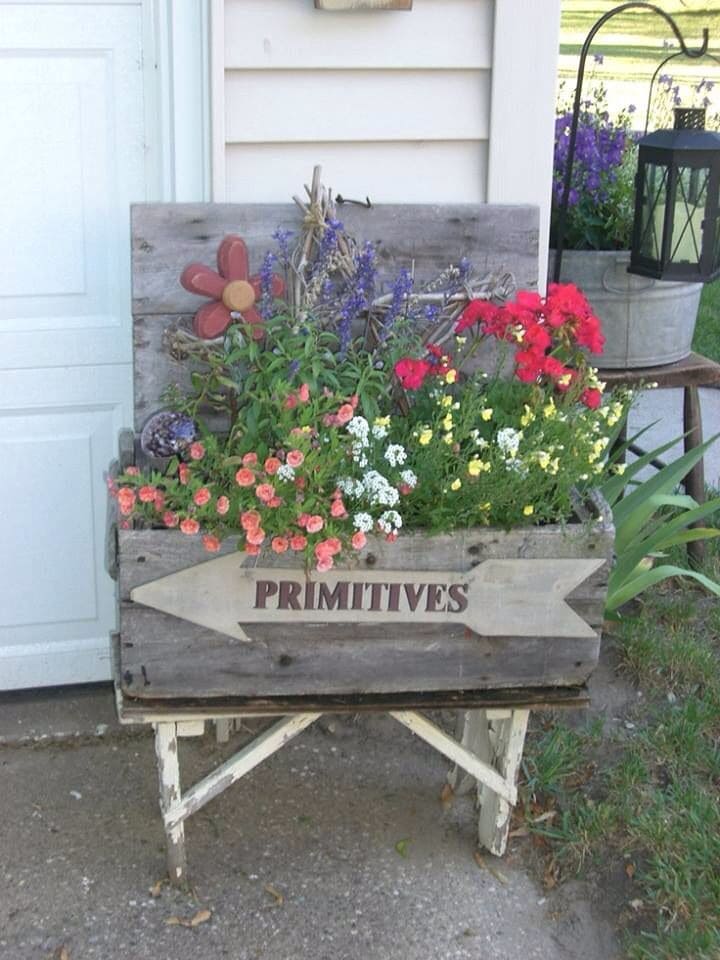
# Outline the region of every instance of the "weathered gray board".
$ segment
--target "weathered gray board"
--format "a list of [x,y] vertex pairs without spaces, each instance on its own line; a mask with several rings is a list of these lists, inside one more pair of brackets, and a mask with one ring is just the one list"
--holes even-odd
[[[207,301],[184,290],[178,281],[183,268],[193,260],[215,267],[218,244],[226,234],[235,233],[243,237],[248,245],[251,271],[257,272],[277,227],[298,231],[302,216],[295,204],[145,204],[132,207],[132,252],[136,431],[140,429],[148,416],[160,407],[160,394],[170,383],[188,384],[187,364],[173,359],[166,347],[175,329],[189,329],[193,314]],[[519,289],[536,289],[538,277],[538,208],[528,205],[423,205],[376,205],[369,209],[348,204],[339,208],[339,214],[349,232],[359,240],[376,241],[379,245],[380,278],[393,278],[401,267],[413,267],[418,281],[428,280],[466,255],[480,275],[509,272],[514,275]]]
[[[585,681],[598,661],[599,635],[583,627],[576,636],[484,636],[461,624],[327,623],[254,623],[250,643],[131,601],[132,589],[208,560],[200,544],[176,531],[119,531],[122,689],[127,697],[152,699],[377,694],[396,692],[577,686]],[[467,572],[486,559],[593,559],[604,563],[568,595],[568,605],[595,630],[601,625],[613,535],[606,518],[594,524],[571,524],[505,532],[482,528],[429,539],[421,534],[405,535],[392,545],[377,540],[357,564],[367,570],[426,570]],[[289,567],[286,555],[261,557],[262,567]],[[222,553],[234,550],[234,542],[225,541]],[[243,561],[254,566],[254,557]]]

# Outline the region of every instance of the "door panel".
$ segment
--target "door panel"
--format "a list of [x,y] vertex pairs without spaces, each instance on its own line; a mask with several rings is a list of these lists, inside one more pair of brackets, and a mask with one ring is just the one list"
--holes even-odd
[[3,103],[3,122],[0,128],[0,260],[4,281],[0,287],[0,356],[3,367],[30,368],[53,365],[130,362],[128,202],[144,197],[143,107],[140,5],[37,6],[1,4],[2,26],[0,57],[0,87]]
[[3,118],[0,128],[0,584],[0,689],[105,680],[110,676],[109,635],[115,624],[115,588],[104,569],[106,494],[103,474],[115,453],[118,431],[132,422],[129,204],[145,199],[144,113],[142,59],[142,3],[4,3],[0,0],[0,90]]

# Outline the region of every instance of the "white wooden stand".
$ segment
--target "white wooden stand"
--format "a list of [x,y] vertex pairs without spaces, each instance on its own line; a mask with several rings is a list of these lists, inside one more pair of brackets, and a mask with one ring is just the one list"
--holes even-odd
[[[499,856],[505,851],[511,811],[517,799],[516,777],[521,759],[529,709],[472,709],[460,714],[460,741],[451,737],[422,714],[411,710],[386,711],[391,716],[456,764],[448,779],[455,790],[464,791],[476,783],[480,808],[478,831],[479,844]],[[186,859],[184,841],[184,823],[186,819],[286,744],[323,714],[307,712],[285,715],[205,777],[183,793],[181,789],[178,741],[181,737],[202,735],[206,719],[216,721],[219,741],[227,740],[235,721],[245,715],[188,719],[170,717],[153,720],[159,783],[160,806],[167,840],[167,864],[170,881],[178,886],[186,879]]]

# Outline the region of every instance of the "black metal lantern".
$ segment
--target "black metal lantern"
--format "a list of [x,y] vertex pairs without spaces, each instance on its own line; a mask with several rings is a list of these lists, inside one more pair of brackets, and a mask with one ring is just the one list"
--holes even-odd
[[639,140],[634,226],[629,272],[667,281],[708,282],[720,275],[720,134],[704,130],[705,113],[703,109],[678,109],[675,113],[674,129],[654,132]]

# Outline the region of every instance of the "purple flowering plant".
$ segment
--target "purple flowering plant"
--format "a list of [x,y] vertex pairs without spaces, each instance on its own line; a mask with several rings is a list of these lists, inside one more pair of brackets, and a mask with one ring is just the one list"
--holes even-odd
[[[568,209],[564,240],[566,249],[593,250],[623,249],[629,246],[634,212],[634,182],[637,163],[637,136],[631,128],[635,106],[631,105],[613,119],[608,108],[607,90],[603,83],[596,81],[587,98],[581,102],[575,155],[568,199]],[[573,99],[561,96],[555,122],[555,134],[551,234],[551,240],[555,242],[556,219],[563,193],[565,172],[568,158]]]

